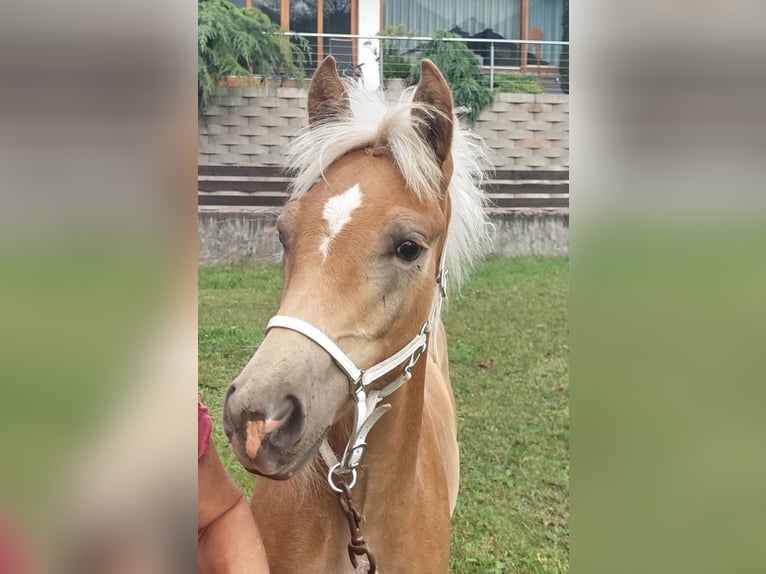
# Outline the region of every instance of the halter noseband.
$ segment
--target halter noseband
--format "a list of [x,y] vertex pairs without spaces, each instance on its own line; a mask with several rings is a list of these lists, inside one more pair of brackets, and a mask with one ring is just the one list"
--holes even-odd
[[[442,301],[446,296],[446,280],[447,270],[441,265],[436,281],[436,288],[428,320],[423,324],[418,334],[398,352],[365,370],[359,369],[349,357],[324,333],[309,323],[294,317],[279,315],[272,317],[266,328],[267,333],[271,328],[282,328],[296,331],[311,340],[327,352],[339,368],[345,373],[349,380],[349,390],[354,403],[354,422],[353,429],[340,462],[335,456],[325,438],[319,451],[329,468],[328,479],[330,487],[337,492],[341,492],[332,479],[333,473],[342,474],[351,472],[352,478],[349,488],[353,488],[356,481],[356,468],[360,465],[366,450],[366,436],[378,420],[392,408],[390,404],[377,405],[381,400],[396,391],[412,377],[411,371],[426,351],[428,336],[440,315]],[[368,387],[401,365],[407,362],[400,376],[391,383],[381,389],[368,391]]]

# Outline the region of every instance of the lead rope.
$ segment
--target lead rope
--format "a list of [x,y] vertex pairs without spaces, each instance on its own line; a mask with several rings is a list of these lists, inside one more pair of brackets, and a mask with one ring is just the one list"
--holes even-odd
[[[367,545],[360,529],[360,525],[363,519],[362,515],[353,505],[350,487],[341,475],[330,475],[336,477],[339,481],[330,483],[336,491],[339,505],[347,520],[351,539],[347,547],[349,559],[357,574],[376,574],[376,563],[374,555]],[[360,561],[358,557],[366,556],[365,561]]]

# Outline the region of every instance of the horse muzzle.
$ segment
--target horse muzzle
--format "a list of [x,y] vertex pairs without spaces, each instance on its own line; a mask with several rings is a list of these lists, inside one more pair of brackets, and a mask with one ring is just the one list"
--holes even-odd
[[302,448],[306,423],[305,409],[300,400],[291,394],[260,408],[251,409],[245,392],[240,393],[235,381],[228,389],[224,406],[223,418],[224,430],[232,445],[237,458],[244,468],[253,473],[279,479],[289,478],[304,462],[305,448]]

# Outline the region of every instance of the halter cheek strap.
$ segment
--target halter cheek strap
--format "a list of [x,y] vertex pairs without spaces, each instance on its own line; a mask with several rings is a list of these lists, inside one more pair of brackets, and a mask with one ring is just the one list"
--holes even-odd
[[[328,481],[332,489],[340,492],[332,479],[333,474],[352,473],[352,481],[348,488],[353,488],[356,478],[356,469],[360,464],[366,450],[366,436],[378,420],[392,408],[390,404],[377,405],[381,400],[396,391],[411,378],[411,371],[426,351],[428,335],[439,318],[443,299],[446,295],[446,280],[447,270],[440,265],[435,292],[428,320],[423,325],[419,333],[398,352],[365,370],[359,369],[351,359],[324,333],[309,323],[295,317],[281,315],[273,316],[267,325],[266,331],[275,328],[283,328],[299,332],[325,350],[349,379],[349,390],[354,403],[354,423],[352,432],[342,458],[339,462],[325,439],[319,451],[329,468]],[[381,379],[406,362],[401,375],[388,385],[378,390],[368,390],[369,386]]]

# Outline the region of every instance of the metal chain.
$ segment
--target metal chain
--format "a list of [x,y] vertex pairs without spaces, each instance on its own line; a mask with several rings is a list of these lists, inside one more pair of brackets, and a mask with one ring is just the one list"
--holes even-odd
[[365,556],[368,564],[367,572],[370,574],[375,574],[376,570],[376,564],[374,556],[372,552],[368,547],[363,535],[361,534],[360,525],[363,519],[362,515],[353,505],[350,487],[342,476],[337,474],[331,473],[330,478],[335,477],[333,482],[340,507],[346,517],[348,523],[351,539],[348,545],[348,551],[349,559],[353,567],[359,572],[360,570],[360,564],[357,557]]

